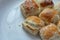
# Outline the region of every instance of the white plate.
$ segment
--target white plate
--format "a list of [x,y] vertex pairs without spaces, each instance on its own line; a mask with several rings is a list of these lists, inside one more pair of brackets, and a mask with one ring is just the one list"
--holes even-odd
[[[19,6],[23,0],[4,0],[6,1],[1,1],[0,4],[0,40],[40,40],[40,38],[36,36],[36,37],[33,36],[25,32],[22,28],[21,22],[22,23],[24,19],[21,13]],[[58,2],[59,1],[60,1],[60,0],[55,0],[54,1],[54,3]],[[20,26],[19,27],[19,25],[20,25]]]

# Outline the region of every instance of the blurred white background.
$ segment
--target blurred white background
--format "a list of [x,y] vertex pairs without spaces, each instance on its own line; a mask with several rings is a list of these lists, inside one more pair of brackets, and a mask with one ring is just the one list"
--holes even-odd
[[20,5],[18,4],[24,0],[0,0],[0,18],[4,12],[5,13],[7,10],[13,9],[11,8],[18,6],[16,5]]
[[8,12],[17,6],[19,6],[20,2],[24,1],[22,0],[0,0],[0,40],[4,40],[2,39],[6,40],[8,39],[4,39],[2,34],[1,23],[1,22],[3,18],[4,14],[8,13]]

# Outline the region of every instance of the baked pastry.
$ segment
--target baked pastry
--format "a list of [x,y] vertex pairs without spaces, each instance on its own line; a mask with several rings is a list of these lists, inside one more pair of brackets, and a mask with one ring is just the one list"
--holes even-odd
[[58,14],[57,10],[51,9],[52,8],[47,8],[43,10],[39,15],[39,17],[43,20],[45,20],[43,21],[47,24],[50,24],[52,21],[52,23],[56,23],[59,19],[59,16],[56,14]]
[[20,7],[23,15],[24,15],[25,18],[31,16],[35,16],[39,15],[39,14],[43,9],[48,7],[51,8],[55,5],[54,4],[52,0],[27,0],[23,3],[22,3]]
[[57,26],[60,32],[60,21],[58,21]]
[[59,17],[60,15],[60,2],[56,3],[54,6],[54,10],[55,8],[58,12]]
[[49,7],[50,8],[54,7],[54,4],[52,0],[35,0],[35,1],[40,7],[41,8],[43,9]]
[[39,18],[35,16],[31,16],[29,17],[24,21],[22,25],[23,25],[23,27],[25,30],[33,35],[37,35],[39,30],[40,29],[44,26],[44,22]]
[[21,4],[20,8],[21,8],[22,13],[24,16],[26,18],[30,16],[38,15],[39,14],[41,10],[40,10],[38,5],[36,4],[34,0],[26,0],[25,2]]
[[48,25],[42,28],[41,29],[39,34],[40,34],[42,40],[60,40],[60,34],[59,34],[57,26],[55,24],[52,24]]

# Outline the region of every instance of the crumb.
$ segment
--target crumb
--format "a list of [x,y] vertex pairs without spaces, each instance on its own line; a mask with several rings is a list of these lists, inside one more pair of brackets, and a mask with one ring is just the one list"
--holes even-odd
[[19,27],[21,26],[20,24]]
[[12,26],[9,26],[9,30],[11,27]]

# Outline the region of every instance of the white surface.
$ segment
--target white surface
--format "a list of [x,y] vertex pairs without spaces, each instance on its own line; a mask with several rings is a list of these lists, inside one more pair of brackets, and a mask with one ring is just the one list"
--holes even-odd
[[[40,40],[40,38],[39,37],[35,37],[25,32],[22,28],[21,24],[23,21],[24,20],[19,8],[20,3],[24,0],[1,0],[0,3],[0,40]],[[55,0],[54,0],[55,2],[54,3],[58,2]],[[60,1],[60,0],[57,0],[59,1]],[[20,26],[19,27],[19,25],[20,25]]]

